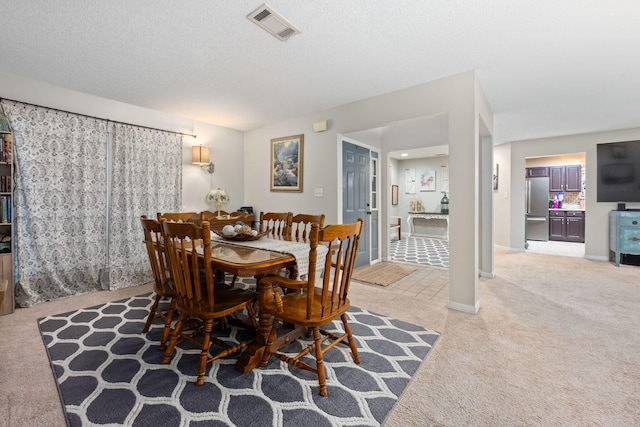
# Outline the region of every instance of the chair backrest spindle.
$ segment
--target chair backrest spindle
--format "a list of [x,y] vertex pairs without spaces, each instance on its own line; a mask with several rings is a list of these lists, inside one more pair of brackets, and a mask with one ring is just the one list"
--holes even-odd
[[292,217],[289,227],[291,239],[293,241],[307,242],[310,238],[311,224],[318,223],[321,230],[324,227],[325,215],[321,214],[316,215],[312,214],[297,214]]
[[270,231],[268,237],[279,239],[290,239],[290,226],[293,215],[291,212],[260,212],[259,231],[261,232]]

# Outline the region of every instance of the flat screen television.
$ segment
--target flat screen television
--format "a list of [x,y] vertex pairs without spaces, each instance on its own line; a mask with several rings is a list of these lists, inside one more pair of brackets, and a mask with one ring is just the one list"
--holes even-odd
[[640,202],[640,140],[628,141],[605,143],[597,144],[597,202]]

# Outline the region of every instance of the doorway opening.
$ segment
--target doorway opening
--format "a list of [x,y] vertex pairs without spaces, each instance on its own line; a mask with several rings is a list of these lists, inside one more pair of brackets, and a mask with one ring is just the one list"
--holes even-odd
[[586,153],[574,153],[560,156],[545,156],[525,159],[526,186],[525,191],[526,210],[525,227],[525,252],[533,253],[575,257],[585,257],[585,235],[586,207],[585,198],[586,170],[585,166]]

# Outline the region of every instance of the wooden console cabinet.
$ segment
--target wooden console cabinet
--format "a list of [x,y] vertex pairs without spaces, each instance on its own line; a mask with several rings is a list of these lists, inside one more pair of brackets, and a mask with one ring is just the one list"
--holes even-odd
[[610,211],[609,216],[610,248],[610,260],[615,261],[616,266],[620,265],[621,254],[640,255],[640,211]]

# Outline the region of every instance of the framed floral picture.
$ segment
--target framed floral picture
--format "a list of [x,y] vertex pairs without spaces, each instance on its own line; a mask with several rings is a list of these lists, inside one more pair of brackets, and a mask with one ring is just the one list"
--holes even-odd
[[270,191],[280,191],[303,192],[303,154],[304,134],[297,135],[273,139],[271,141],[271,166]]
[[421,192],[436,191],[436,170],[420,170],[419,175],[419,188]]

